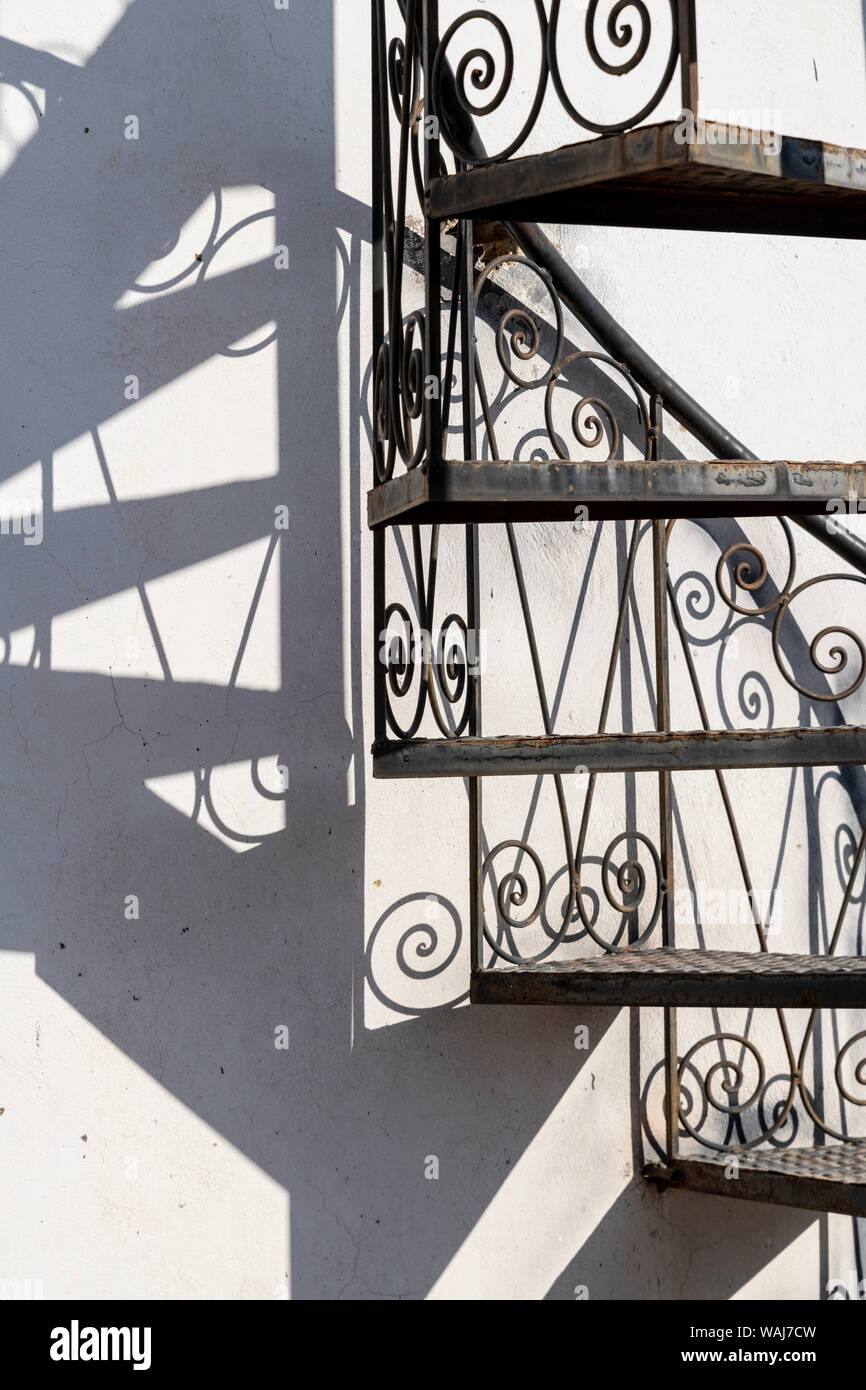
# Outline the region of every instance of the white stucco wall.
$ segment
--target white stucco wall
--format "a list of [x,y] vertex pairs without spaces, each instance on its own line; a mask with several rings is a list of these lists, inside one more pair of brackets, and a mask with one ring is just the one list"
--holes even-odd
[[[42,544],[0,538],[3,656],[0,676],[0,864],[4,891],[0,996],[0,1280],[30,1280],[47,1298],[569,1298],[583,1285],[591,1298],[816,1298],[856,1265],[851,1221],[684,1194],[660,1198],[633,1176],[642,1159],[640,1093],[662,1050],[659,1011],[467,1008],[466,794],[461,784],[372,782],[368,750],[372,736],[371,543],[363,521],[371,468],[366,419],[370,345],[369,15],[366,3],[256,0],[89,0],[85,14],[57,0],[0,0],[0,253],[5,349],[0,358],[0,509],[41,502]],[[577,228],[552,232],[605,305],[695,396],[762,457],[862,458],[863,263],[858,244]],[[786,131],[866,146],[866,52],[860,3],[797,4],[700,6],[712,34],[704,50],[710,104],[781,108]],[[539,731],[504,541],[484,536],[483,612],[490,645],[485,714],[487,732]],[[557,683],[594,534],[547,527],[520,536],[544,653]],[[593,628],[563,673],[558,728],[592,729],[624,536],[608,526],[587,589]],[[780,851],[787,781],[738,779],[750,847],[771,877]],[[808,791],[802,777],[792,798],[784,949],[801,949],[815,858],[803,854]],[[614,715],[646,728],[649,708],[636,625]],[[719,863],[717,815],[701,791],[686,816],[696,862]],[[490,843],[511,833],[534,787],[511,785],[490,798]],[[839,824],[858,824],[848,791],[833,789],[819,847],[831,864]],[[717,546],[683,523],[681,570],[716,564]],[[775,722],[797,722],[802,706],[775,680]],[[545,812],[543,790],[535,825],[556,869],[556,822]],[[604,792],[599,816],[612,835],[621,829],[621,792]],[[443,543],[443,590],[459,583],[450,540]],[[404,957],[422,971],[456,956],[428,980],[409,979],[398,963]],[[667,443],[692,458],[705,455],[673,425]],[[804,571],[827,565],[819,546],[803,543]],[[209,807],[195,793],[201,768],[212,768]],[[846,703],[846,718],[863,723],[861,695]],[[590,1050],[573,1047],[579,1023],[589,1026]],[[430,925],[437,950],[417,954]]]

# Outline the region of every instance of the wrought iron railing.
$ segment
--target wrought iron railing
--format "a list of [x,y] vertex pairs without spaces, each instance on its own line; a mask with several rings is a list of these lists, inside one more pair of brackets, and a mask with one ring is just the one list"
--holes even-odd
[[[765,1144],[781,1153],[803,1142],[810,1126],[822,1140],[848,1141],[864,1137],[866,1131],[857,1113],[866,1105],[866,1030],[838,1031],[832,1019],[818,1010],[809,1012],[804,1027],[783,1011],[774,1016],[774,1037],[768,1024],[759,1038],[717,1024],[711,1032],[680,1044],[678,1075],[680,1095],[679,1120],[682,1142],[719,1154],[746,1154]],[[657,1136],[652,1136],[660,1153],[664,1148]],[[687,1025],[681,1018],[680,1029],[685,1033]]]
[[[514,43],[500,13],[468,9],[439,32],[436,0],[374,0],[374,151],[375,353],[373,422],[376,485],[416,472],[431,474],[447,458],[519,461],[528,447],[550,460],[617,465],[628,451],[648,465],[663,460],[666,412],[718,458],[759,463],[753,454],[683,390],[604,309],[538,226],[504,217],[504,231],[461,218],[450,228],[426,216],[431,177],[491,167],[524,152],[550,88],[583,134],[621,131],[653,114],[680,66],[684,110],[698,106],[693,4],[670,4],[669,28],[654,31],[645,5],[588,6],[584,38],[589,61],[610,76],[634,70],[662,38],[663,80],[627,120],[597,123],[570,100],[560,66],[563,5],[535,3],[541,52],[538,84],[516,137],[486,149],[477,127],[500,110],[512,90]],[[777,967],[770,920],[754,886],[751,816],[743,832],[726,768],[747,766],[732,742],[775,731],[770,673],[797,705],[796,727],[764,738],[753,768],[841,764],[838,777],[861,823],[865,797],[862,737],[845,714],[863,688],[866,644],[832,599],[826,620],[797,614],[820,593],[857,592],[866,579],[866,547],[854,533],[825,516],[806,515],[763,522],[779,532],[767,547],[725,522],[713,534],[719,557],[709,573],[672,574],[668,554],[681,522],[632,524],[620,576],[615,621],[596,734],[615,737],[609,714],[629,617],[638,600],[635,576],[642,540],[652,538],[658,730],[682,727],[671,717],[668,626],[701,727],[682,737],[693,767],[711,767],[748,908],[743,926],[753,935],[755,1004]],[[576,781],[555,770],[549,779],[561,847],[558,856],[534,842],[531,810],[523,827],[485,838],[478,761],[469,772],[473,969],[536,967],[590,957],[632,970],[645,947],[662,945],[700,974],[708,947],[726,948],[695,915],[692,941],[674,936],[672,827],[677,815],[668,761],[648,764],[662,774],[657,829],[642,831],[633,800],[616,833],[599,836],[591,828],[599,777],[616,768],[608,748],[603,772],[587,766]],[[710,1030],[679,1042],[672,1009],[666,1023],[667,1136],[656,1145],[672,1161],[682,1137],[719,1154],[790,1146],[807,1120],[829,1139],[851,1138],[849,1109],[866,1105],[866,1032],[811,1008],[800,1031],[781,1008],[768,1013],[777,1035],[757,1040],[752,1022],[730,1030],[715,1011]],[[376,530],[376,749],[413,744],[430,734],[451,748],[480,740],[482,675],[478,530],[472,525],[458,529],[465,550],[462,593],[454,593],[459,561],[442,562],[447,527]],[[844,974],[863,953],[861,897],[866,833],[848,828],[850,843],[840,861],[838,910],[821,939],[805,925],[784,969],[805,981]],[[517,528],[506,518],[504,528],[543,740],[556,738],[558,705],[545,678]],[[743,674],[734,718],[719,695],[721,659],[747,627],[763,636],[767,667]],[[801,569],[798,527],[834,551],[842,567]],[[478,44],[454,57],[471,22],[488,26],[501,49]],[[619,63],[601,59],[597,26],[607,23],[607,43],[623,50]],[[710,640],[693,629],[713,611],[725,618]],[[591,333],[598,348],[578,348],[568,314]],[[695,759],[693,742],[703,736],[720,761]],[[483,770],[501,774],[508,749],[502,743]],[[624,734],[623,771],[634,771],[634,749]],[[524,751],[537,731],[507,729]],[[719,663],[706,681],[707,651],[716,646]],[[399,571],[404,589],[399,599],[388,586]]]

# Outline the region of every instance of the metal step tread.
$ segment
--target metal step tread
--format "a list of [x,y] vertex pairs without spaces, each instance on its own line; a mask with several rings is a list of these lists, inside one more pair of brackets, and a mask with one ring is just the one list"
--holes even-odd
[[866,1140],[854,1140],[802,1148],[776,1148],[769,1146],[753,1150],[696,1157],[678,1157],[669,1163],[649,1163],[643,1170],[644,1177],[660,1186],[817,1210],[832,1211],[854,1216],[866,1216]]
[[368,491],[368,521],[370,528],[405,523],[480,523],[507,520],[574,521],[578,505],[586,509],[584,520],[733,516],[826,514],[829,503],[855,505],[866,498],[866,462],[751,460],[670,461],[620,460],[587,463],[568,460],[470,460],[446,459],[396,475]]
[[668,121],[567,145],[552,150],[499,162],[432,179],[426,198],[427,212],[433,218],[482,216],[503,221],[528,221],[858,238],[866,237],[866,151],[776,133],[774,140],[762,140],[761,133],[708,122],[704,141],[683,142],[681,121]]
[[557,774],[667,771],[672,772],[780,767],[866,764],[866,727],[841,724],[837,726],[786,729],[612,733],[600,735],[505,736],[385,740],[373,746],[373,776],[381,779]]
[[663,948],[565,960],[502,966],[475,972],[470,986],[474,1004],[610,1004],[652,1006],[695,1006],[856,1007],[866,1005],[866,956],[840,956],[689,949]]

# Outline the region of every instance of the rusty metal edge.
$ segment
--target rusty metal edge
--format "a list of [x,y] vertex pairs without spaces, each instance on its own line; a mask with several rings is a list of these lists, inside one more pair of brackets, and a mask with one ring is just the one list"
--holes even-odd
[[[766,180],[767,191],[731,187],[729,193],[738,197],[742,230],[749,230],[746,209],[752,203],[787,221],[794,210],[803,218],[809,209],[794,207],[794,195],[805,185],[843,193],[836,206],[857,202],[866,191],[866,151],[803,138],[778,135],[778,151],[757,132],[736,130],[737,139],[680,143],[674,138],[680,120],[647,125],[561,146],[554,149],[431,179],[426,198],[427,216],[436,219],[465,216],[484,211],[532,219],[532,204],[556,201],[567,221],[567,208],[562,195],[575,194],[574,220],[581,222],[591,215],[595,195],[616,199],[618,182],[679,167],[730,175],[733,180],[744,175]],[[643,225],[642,214],[656,202],[669,199],[672,191],[648,185],[640,201],[630,188],[631,225]],[[731,129],[717,122],[707,122],[707,129],[716,136]],[[791,184],[790,206],[781,186]],[[688,184],[681,191],[688,198]]]
[[620,969],[607,975],[598,967],[604,958],[596,958],[593,971],[580,973],[578,961],[574,971],[543,972],[526,967],[477,970],[470,979],[470,1003],[487,1006],[576,1006],[705,1008],[712,1007],[861,1008],[866,1004],[866,980],[851,975],[826,973],[809,978],[801,974],[765,975],[746,969],[709,977],[684,966],[653,974],[637,971],[630,975]]
[[572,519],[578,503],[588,507],[591,520],[612,511],[622,517],[624,504],[634,506],[643,517],[650,506],[666,517],[792,513],[796,511],[827,516],[827,503],[848,498],[866,499],[866,462],[731,460],[649,462],[644,460],[577,463],[569,461],[481,460],[450,460],[398,475],[368,492],[368,523],[371,528],[398,523],[403,517],[410,521],[456,520],[450,509],[462,508],[459,518],[483,521],[491,510],[506,505],[513,520],[521,519],[517,508],[543,508],[551,519]]
[[673,1164],[647,1163],[642,1170],[642,1177],[663,1190],[670,1188],[726,1197],[835,1213],[856,1217],[866,1217],[866,1186],[810,1176],[760,1172],[740,1167],[737,1179],[725,1179],[723,1165],[700,1160],[678,1158]]
[[676,772],[742,768],[866,765],[866,728],[856,726],[755,730],[690,731],[662,734],[651,732],[577,736],[530,736],[446,738],[381,741],[373,744],[373,777],[381,779],[546,774],[574,774],[583,769],[590,773]]

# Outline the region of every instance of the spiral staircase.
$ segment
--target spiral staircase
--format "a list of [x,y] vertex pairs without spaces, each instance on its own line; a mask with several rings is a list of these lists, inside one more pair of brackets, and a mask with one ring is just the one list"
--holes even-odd
[[[866,851],[866,825],[851,845],[841,902],[821,952],[773,952],[726,778],[745,770],[839,768],[858,778],[866,761],[866,729],[840,721],[839,705],[862,686],[866,651],[858,636],[835,621],[818,638],[842,634],[863,660],[851,679],[841,644],[826,659],[810,648],[816,683],[808,685],[785,661],[785,624],[794,600],[826,578],[866,584],[866,547],[832,515],[866,500],[866,463],[758,459],[686,394],[605,310],[537,224],[550,223],[866,238],[866,153],[782,136],[768,146],[757,133],[718,127],[698,142],[682,139],[682,122],[646,123],[679,79],[683,112],[699,115],[698,40],[694,0],[666,0],[654,30],[645,6],[608,5],[606,36],[597,0],[588,6],[584,35],[589,61],[614,80],[637,71],[661,41],[658,78],[629,119],[608,124],[579,109],[563,63],[563,0],[535,0],[540,70],[525,123],[491,154],[481,140],[479,120],[505,109],[516,61],[503,0],[441,22],[438,0],[372,0],[375,482],[368,496],[368,522],[374,533],[375,729],[373,772],[377,778],[463,778],[468,784],[472,1002],[478,1004],[639,1006],[664,1009],[664,1133],[643,1176],[659,1185],[866,1217],[866,1141],[849,1133],[866,1081],[862,1031],[840,1043],[825,1011],[866,1009],[866,954],[842,954]],[[631,522],[597,730],[579,735],[556,733],[515,528],[533,522],[575,522]],[[741,729],[713,724],[668,561],[675,523],[694,518],[743,523],[771,517],[783,528],[791,566],[771,593],[765,557],[747,540],[726,548],[716,570],[716,594],[729,611],[767,624],[777,668],[811,715],[794,728]],[[683,940],[675,904],[675,777],[712,772],[750,908],[755,950],[710,948]],[[520,950],[512,912],[527,898],[526,874],[519,866],[497,884],[485,843],[481,797],[489,779],[517,776],[548,780],[562,817],[568,853],[562,921],[536,951]],[[505,527],[544,732],[490,737],[482,733],[482,674],[469,649],[483,627],[481,525]],[[650,773],[657,781],[657,827],[651,839],[630,824],[605,851],[600,867],[622,931],[604,934],[586,904],[587,826],[600,778]],[[609,719],[642,538],[651,546],[654,729],[610,731]],[[479,321],[491,318],[490,299],[501,313],[494,353],[507,385],[544,399],[545,456],[511,457],[499,448],[496,403],[478,347]],[[772,1101],[763,1060],[748,1033],[721,1028],[689,1048],[681,1044],[677,1009],[775,1010],[785,1079]],[[464,611],[435,620],[441,537],[456,530],[464,538]],[[587,371],[595,384],[617,382],[617,408],[585,393],[573,413],[575,439],[594,457],[575,460],[556,421],[557,392]],[[675,643],[701,722],[697,729],[672,726],[671,650]],[[820,540],[845,570],[796,583],[797,536]],[[388,536],[407,534],[401,556],[412,572],[415,613],[389,598]],[[545,101],[557,102],[575,142],[528,153]],[[710,461],[664,458],[667,416],[714,456]],[[566,792],[577,773],[585,796],[577,839],[571,834]],[[566,312],[593,336],[597,349],[568,351]],[[658,893],[648,910],[638,848],[657,870]],[[835,1109],[830,1117],[820,1109],[829,1038]],[[509,298],[508,273],[536,284],[533,301]],[[814,1143],[791,1142],[794,1111],[814,1126]],[[545,880],[539,858],[518,837],[508,845]],[[520,372],[542,349],[549,367],[529,382]],[[423,303],[408,309],[410,275],[423,275]],[[784,1009],[811,1011],[797,1041]],[[627,418],[639,457],[626,460],[621,417]],[[718,1060],[702,1073],[695,1057],[708,1044]],[[744,1098],[746,1061],[757,1067],[758,1082]],[[487,24],[501,61],[476,40]],[[696,1112],[713,1113],[717,1128],[699,1126]],[[453,644],[432,649],[436,626]],[[606,459],[595,448],[604,434],[611,445]],[[485,905],[485,883],[493,885],[494,911]]]

